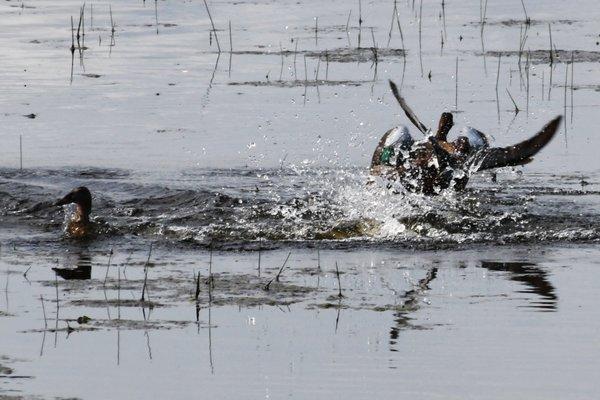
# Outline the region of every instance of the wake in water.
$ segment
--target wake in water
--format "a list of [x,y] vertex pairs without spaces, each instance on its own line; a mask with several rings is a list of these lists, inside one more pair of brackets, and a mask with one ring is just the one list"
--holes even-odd
[[501,175],[499,185],[480,179],[473,188],[462,193],[447,191],[436,198],[407,193],[400,187],[390,187],[384,182],[366,186],[367,172],[362,170],[292,169],[282,170],[200,170],[163,178],[143,176],[126,171],[101,169],[22,172],[5,170],[0,172],[0,226],[13,240],[50,241],[65,240],[63,210],[52,205],[74,186],[87,185],[93,194],[92,220],[97,228],[96,240],[139,237],[153,241],[162,240],[173,244],[245,249],[276,246],[280,243],[326,247],[381,246],[432,248],[483,243],[520,243],[556,241],[566,242],[595,241],[600,239],[598,221],[598,188],[594,183],[582,186],[580,177],[531,176],[525,178],[517,174]]

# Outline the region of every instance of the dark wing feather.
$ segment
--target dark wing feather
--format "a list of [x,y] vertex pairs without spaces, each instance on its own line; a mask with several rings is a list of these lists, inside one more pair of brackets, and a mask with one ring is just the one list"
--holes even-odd
[[394,82],[390,80],[389,83],[393,94],[408,118],[423,134],[427,134],[428,129],[419,119],[416,115],[410,108],[405,101],[400,95],[397,87]]
[[558,116],[547,124],[545,125],[543,129],[534,136],[529,139],[509,147],[499,148],[486,148],[476,154],[471,164],[476,166],[476,171],[509,166],[513,166],[525,164],[531,161],[533,156],[535,155],[545,146],[551,141],[558,129],[562,116]]

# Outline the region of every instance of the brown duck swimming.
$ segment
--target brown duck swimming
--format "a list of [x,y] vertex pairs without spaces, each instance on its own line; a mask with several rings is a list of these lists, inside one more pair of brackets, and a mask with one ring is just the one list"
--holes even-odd
[[434,134],[421,122],[399,94],[396,85],[390,80],[391,90],[410,121],[427,137],[423,140],[417,142],[409,133],[406,127],[393,128],[384,134],[374,152],[371,163],[371,174],[400,182],[408,191],[432,195],[439,194],[442,190],[450,188],[457,190],[464,189],[472,173],[479,171],[509,166],[523,165],[532,161],[532,157],[551,141],[558,129],[562,117],[558,116],[547,124],[542,130],[529,139],[509,147],[490,147],[486,135],[474,128],[466,128],[456,140],[449,142],[447,136],[454,124],[452,113],[442,113],[436,134]]
[[61,199],[54,204],[57,206],[62,206],[68,204],[76,204],[76,210],[74,215],[68,223],[66,229],[68,235],[75,238],[82,238],[91,235],[93,231],[93,226],[89,218],[92,207],[92,199],[91,194],[88,188],[82,186],[74,189]]

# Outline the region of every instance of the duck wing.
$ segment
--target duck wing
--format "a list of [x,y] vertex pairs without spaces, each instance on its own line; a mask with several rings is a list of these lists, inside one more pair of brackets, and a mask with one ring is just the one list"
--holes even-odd
[[423,124],[412,110],[407,104],[403,97],[399,93],[398,89],[395,83],[390,80],[389,83],[393,94],[408,118],[423,134],[427,135],[429,129]]
[[550,142],[556,133],[561,122],[562,116],[558,116],[544,126],[544,128],[531,138],[512,146],[491,148],[485,148],[475,154],[470,164],[474,171],[478,171],[495,168],[510,166],[522,165],[532,161],[532,157]]

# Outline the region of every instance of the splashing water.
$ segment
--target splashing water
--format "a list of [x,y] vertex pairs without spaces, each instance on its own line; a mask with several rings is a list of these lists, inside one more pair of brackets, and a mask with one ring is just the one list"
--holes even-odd
[[170,177],[163,182],[155,177],[148,178],[124,171],[105,170],[73,171],[39,171],[35,173],[2,172],[0,197],[2,202],[0,225],[15,227],[39,240],[42,231],[48,240],[56,240],[68,216],[50,204],[74,185],[87,185],[94,194],[93,220],[99,228],[98,240],[133,236],[182,244],[223,246],[229,248],[256,248],[259,241],[266,246],[275,246],[280,243],[343,247],[362,245],[373,245],[433,248],[482,243],[503,243],[553,241],[594,241],[600,238],[599,228],[594,222],[597,218],[597,188],[578,189],[575,177],[565,177],[558,186],[553,176],[538,176],[527,178],[508,173],[502,185],[494,185],[476,177],[475,189],[459,192],[447,190],[434,198],[405,192],[400,185],[377,180],[370,184],[366,170],[325,169],[292,166],[286,169],[270,170],[200,170],[183,174],[176,179]]

